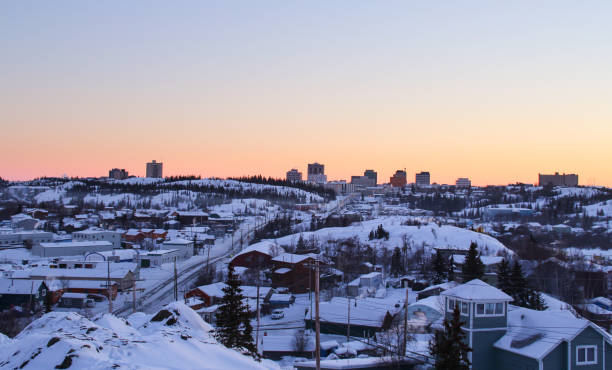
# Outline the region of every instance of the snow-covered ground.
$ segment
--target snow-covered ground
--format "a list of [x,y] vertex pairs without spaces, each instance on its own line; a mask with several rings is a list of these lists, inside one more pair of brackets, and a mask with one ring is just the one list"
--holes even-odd
[[[407,220],[406,217],[384,217],[353,224],[347,227],[340,227],[326,228],[315,231],[289,235],[275,240],[278,245],[283,246],[296,245],[301,235],[307,241],[314,235],[319,242],[323,243],[353,238],[357,238],[361,243],[365,243],[378,248],[388,248],[401,247],[405,239],[412,251],[422,247],[431,251],[436,247],[444,248],[469,249],[471,242],[476,242],[484,255],[514,254],[509,249],[496,239],[488,235],[448,225],[439,226],[435,223],[419,226],[409,226],[401,224]],[[369,240],[369,233],[378,227],[379,224],[390,233],[388,240],[382,239]]]
[[211,333],[212,327],[203,321],[199,315],[182,303],[174,302],[156,315],[135,314],[124,320],[108,314],[90,320],[74,312],[53,312],[45,315],[31,324],[12,340],[1,339],[3,344],[0,348],[0,368],[12,369],[16,368],[31,369],[51,368],[63,364],[62,368],[91,369],[129,368],[136,369],[277,369],[277,365],[270,361],[257,362],[251,358],[219,344]]

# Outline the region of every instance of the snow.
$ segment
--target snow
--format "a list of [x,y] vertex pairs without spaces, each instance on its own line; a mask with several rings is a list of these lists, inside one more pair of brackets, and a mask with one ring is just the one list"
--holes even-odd
[[445,291],[440,294],[444,296],[474,301],[511,301],[514,299],[502,291],[478,279],[474,279],[466,283]]
[[612,200],[602,202],[585,206],[583,207],[583,211],[587,216],[594,217],[599,216],[599,213],[602,212],[604,217],[612,217]]
[[226,348],[218,343],[210,332],[212,327],[204,322],[199,315],[182,303],[177,302],[164,307],[170,316],[159,321],[154,321],[149,317],[142,314],[130,316],[131,323],[107,314],[91,320],[73,312],[51,312],[33,322],[12,341],[1,339],[0,358],[6,359],[2,363],[3,368],[22,368],[26,369],[51,368],[70,358],[73,365],[69,368],[82,369],[107,369],[117,367],[135,369],[143,368],[150,369],[279,369],[276,364],[266,361],[260,363],[236,351]]
[[[396,216],[391,216],[355,223],[346,227],[338,227],[326,228],[311,232],[306,232],[285,236],[275,240],[280,246],[296,245],[301,235],[304,240],[310,240],[313,236],[321,242],[333,242],[353,238],[357,238],[362,244],[368,244],[373,247],[391,249],[397,246],[402,246],[405,239],[412,251],[422,247],[429,249],[432,254],[435,247],[468,250],[471,243],[475,241],[483,255],[497,255],[506,253],[511,255],[514,253],[496,239],[488,235],[448,225],[439,226],[435,223],[419,226],[413,226],[401,225],[407,218]],[[383,225],[384,229],[388,231],[390,235],[389,240],[381,239],[369,240],[369,233],[380,225]]]

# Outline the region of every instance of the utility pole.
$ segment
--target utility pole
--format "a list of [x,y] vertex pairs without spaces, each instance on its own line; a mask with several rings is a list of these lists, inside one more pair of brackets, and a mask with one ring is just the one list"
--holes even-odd
[[347,344],[350,340],[350,297],[347,297],[347,305],[348,309],[347,320]]
[[407,330],[408,312],[407,310],[408,306],[409,292],[409,288],[407,286],[406,290],[406,293],[404,307],[404,329],[403,327],[404,335],[404,344],[403,353],[399,354],[403,357],[406,355],[407,343],[407,335],[408,337]]
[[260,353],[258,352],[259,340],[260,320],[260,270],[258,267],[257,274],[257,308],[257,320],[256,341],[256,353]]
[[177,278],[178,280],[177,274],[176,261],[176,257],[174,257],[174,301],[177,301],[178,299],[178,285]]
[[109,261],[107,257],[105,257],[107,260],[107,290],[109,306],[109,313],[111,313],[112,315],[113,310],[112,301],[110,273],[110,259]]
[[313,314],[312,313],[313,309],[312,292],[312,262],[310,262],[309,265],[309,295],[310,311],[309,309],[310,319],[312,323]]
[[316,311],[315,316],[316,343],[315,351],[316,359],[316,370],[320,370],[320,323],[319,300],[319,262],[317,259],[315,262],[315,307]]

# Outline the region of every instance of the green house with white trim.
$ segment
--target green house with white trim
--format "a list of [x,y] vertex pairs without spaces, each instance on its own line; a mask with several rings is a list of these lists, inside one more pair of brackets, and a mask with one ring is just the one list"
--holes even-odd
[[445,317],[451,319],[455,305],[459,307],[463,323],[462,327],[467,333],[467,343],[474,351],[469,354],[473,369],[518,370],[586,370],[601,369],[612,370],[612,336],[596,325],[585,319],[576,317],[568,310],[556,310],[538,311],[509,305],[513,298],[500,290],[480,280],[476,279],[441,293],[445,304]]

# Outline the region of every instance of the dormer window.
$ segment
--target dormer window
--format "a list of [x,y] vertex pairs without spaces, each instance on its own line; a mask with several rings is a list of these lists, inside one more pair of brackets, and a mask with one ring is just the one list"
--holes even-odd
[[476,303],[476,316],[504,316],[504,303]]

